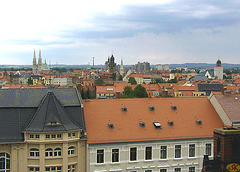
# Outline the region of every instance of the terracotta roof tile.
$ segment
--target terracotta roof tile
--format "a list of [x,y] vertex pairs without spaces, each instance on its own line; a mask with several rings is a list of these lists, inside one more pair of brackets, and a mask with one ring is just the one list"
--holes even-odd
[[[213,107],[207,98],[157,98],[135,99],[125,99],[91,100],[88,102],[84,102],[84,110],[86,123],[88,142],[89,144],[121,142],[145,141],[179,139],[196,138],[213,138],[213,129],[223,127],[223,124]],[[162,129],[155,129],[153,122],[158,122],[162,125]],[[174,126],[168,126],[168,120],[174,121]],[[145,128],[140,128],[139,122],[145,122]],[[108,128],[108,123],[112,123],[114,125],[114,129]],[[148,106],[154,106],[156,111],[150,111]],[[197,125],[196,120],[202,120],[202,125]],[[177,106],[177,111],[172,110],[171,105]],[[127,107],[127,112],[122,112],[122,107]]]

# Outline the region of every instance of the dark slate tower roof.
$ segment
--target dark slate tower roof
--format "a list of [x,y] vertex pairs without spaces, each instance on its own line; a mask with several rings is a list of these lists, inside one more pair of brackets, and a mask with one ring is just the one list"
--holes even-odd
[[[85,124],[83,107],[83,103],[81,97],[79,93],[76,89],[71,88],[65,89],[67,88],[63,89],[6,89],[0,90],[0,143],[20,142],[24,142],[23,132],[39,132],[46,131],[52,132],[72,130],[79,129],[83,130],[81,138],[86,138],[83,131],[86,131]],[[46,125],[51,124],[53,125]]]
[[34,132],[48,132],[61,131],[76,130],[80,128],[72,121],[72,120],[58,100],[52,91],[49,91],[44,97],[42,100],[40,105],[30,122],[26,128],[25,131]]

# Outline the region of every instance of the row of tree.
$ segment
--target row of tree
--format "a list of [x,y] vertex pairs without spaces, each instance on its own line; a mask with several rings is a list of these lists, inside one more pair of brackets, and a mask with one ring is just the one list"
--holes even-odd
[[132,87],[128,86],[125,87],[123,92],[121,96],[121,98],[144,98],[148,97],[148,95],[145,87],[144,87],[139,84],[140,85],[137,85],[134,89],[133,91]]

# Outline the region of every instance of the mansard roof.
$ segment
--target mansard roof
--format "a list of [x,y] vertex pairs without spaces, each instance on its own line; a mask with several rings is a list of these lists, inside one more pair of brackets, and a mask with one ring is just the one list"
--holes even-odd
[[[0,90],[0,143],[19,142],[24,141],[23,134],[24,131],[31,132],[43,132],[41,131],[50,132],[65,131],[79,129],[83,129],[85,132],[85,123],[82,105],[82,101],[81,97],[76,89],[52,89],[51,91],[48,89],[10,89]],[[51,127],[46,124],[52,123]],[[46,118],[44,120],[44,114]],[[55,122],[56,126],[53,126]]]
[[79,128],[72,120],[52,91],[49,91],[43,98],[38,108],[31,121],[26,128],[25,131],[34,132],[41,132],[58,131],[78,130]]

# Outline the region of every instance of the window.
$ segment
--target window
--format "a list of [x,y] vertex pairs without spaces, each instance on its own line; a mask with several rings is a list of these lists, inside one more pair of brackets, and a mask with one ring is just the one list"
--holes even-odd
[[102,148],[101,150],[97,150],[97,163],[104,163],[104,151]]
[[160,159],[166,159],[167,157],[167,146],[161,146],[160,155]]
[[48,134],[46,134],[45,137],[46,139],[50,139],[50,135]]
[[5,172],[10,172],[10,155],[7,153],[0,153],[0,171]]
[[72,165],[72,172],[75,172],[75,165]]
[[130,161],[136,161],[137,159],[137,148],[135,147],[131,148],[130,149]]
[[72,133],[72,137],[75,137],[76,135],[76,133]]
[[34,137],[33,133],[32,135],[31,133],[29,136],[30,139],[33,139]]
[[62,136],[61,134],[57,134],[57,138],[59,139],[63,137]]
[[189,144],[189,157],[195,157],[195,144]]
[[112,149],[112,162],[119,162],[119,149]]
[[174,171],[177,172],[181,172],[181,168],[175,168]]
[[51,156],[53,156],[53,150],[50,148],[49,148],[45,150],[45,155],[46,157]]
[[54,135],[53,133],[51,136],[52,139],[55,139],[56,137],[55,133]]
[[195,172],[195,167],[189,167],[189,172]]
[[40,137],[39,133],[38,135],[37,133],[35,136],[36,139],[39,139]]
[[30,168],[30,172],[39,172],[40,168],[38,167],[30,167],[29,170]]
[[152,172],[152,170],[146,170],[143,172]]
[[57,172],[62,172],[61,167],[57,167]]
[[33,157],[39,157],[39,150],[35,148],[31,148],[33,149],[30,149],[30,156]]
[[206,152],[205,150],[206,155],[212,156],[211,155],[211,144],[206,144]]
[[73,155],[75,152],[75,147],[72,146],[68,148],[68,155]]
[[175,158],[181,158],[181,145],[175,145]]
[[54,150],[54,156],[61,156],[61,148],[57,148],[55,149]]
[[145,152],[145,160],[151,160],[152,158],[152,147],[146,147]]
[[62,172],[62,169],[61,171],[62,167],[46,167],[45,170],[45,172]]
[[167,172],[167,169],[160,169],[160,172]]
[[75,165],[68,165],[68,172],[75,172]]
[[68,138],[71,138],[71,133],[68,133]]

